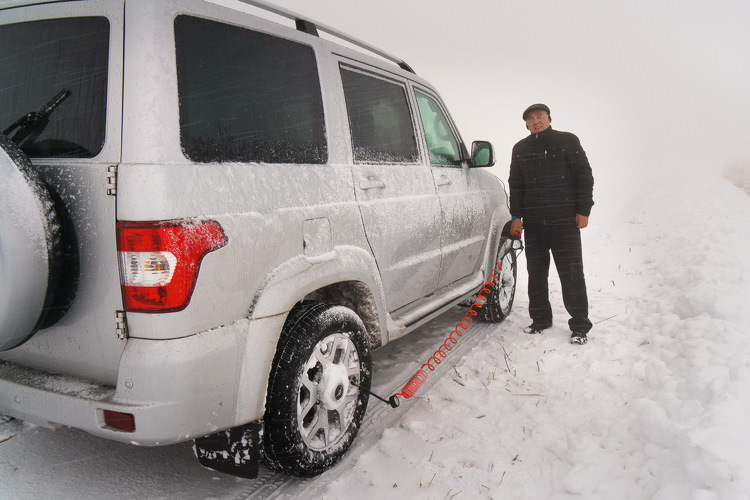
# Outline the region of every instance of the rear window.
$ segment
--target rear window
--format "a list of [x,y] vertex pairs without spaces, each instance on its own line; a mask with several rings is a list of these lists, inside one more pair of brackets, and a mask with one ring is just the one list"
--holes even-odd
[[323,108],[317,65],[313,49],[300,43],[243,28],[189,16],[178,16],[175,21],[181,144],[186,157],[198,162],[326,163],[327,155]]
[[[109,21],[102,17],[81,17],[36,21],[0,26],[0,131],[14,140],[29,157],[70,157],[85,158],[97,156],[104,144],[105,130],[109,41]],[[47,112],[32,123],[22,118],[32,112],[38,112],[48,105]]]

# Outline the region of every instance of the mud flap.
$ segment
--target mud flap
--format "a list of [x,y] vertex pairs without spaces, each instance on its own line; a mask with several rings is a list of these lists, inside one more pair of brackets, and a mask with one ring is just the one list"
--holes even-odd
[[262,422],[252,422],[245,425],[236,427],[200,438],[194,440],[193,450],[201,465],[212,470],[248,479],[253,479],[257,477],[259,472],[260,452],[263,430]]

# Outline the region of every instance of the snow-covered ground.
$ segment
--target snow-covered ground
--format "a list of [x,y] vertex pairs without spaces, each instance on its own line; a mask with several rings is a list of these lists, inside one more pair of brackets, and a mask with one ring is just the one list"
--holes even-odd
[[[0,423],[0,498],[165,498],[242,498],[253,497],[351,499],[399,498],[420,499],[666,499],[727,500],[750,498],[750,326],[750,196],[738,188],[750,175],[733,173],[734,184],[718,174],[674,178],[650,186],[631,197],[619,212],[598,209],[608,203],[600,198],[584,235],[584,257],[594,329],[586,346],[568,344],[567,320],[554,273],[551,280],[556,326],[541,336],[527,336],[520,331],[528,323],[524,258],[520,260],[519,283],[513,315],[499,325],[474,324],[466,336],[471,349],[455,358],[448,356],[433,384],[426,384],[399,414],[371,398],[371,414],[353,451],[334,469],[313,480],[295,480],[285,489],[273,489],[285,479],[273,475],[264,491],[254,491],[252,482],[210,472],[197,465],[188,444],[159,448],[137,448],[103,440],[69,429],[54,431],[26,426],[21,434],[3,441],[19,430],[18,422]],[[376,388],[382,392],[400,389],[421,363],[433,340],[448,334],[458,314],[448,315],[426,326],[421,332],[387,346],[376,363]]]

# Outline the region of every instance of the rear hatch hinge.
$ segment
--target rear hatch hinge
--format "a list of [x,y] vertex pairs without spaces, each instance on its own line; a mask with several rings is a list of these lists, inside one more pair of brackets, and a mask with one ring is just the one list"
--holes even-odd
[[116,195],[117,187],[117,165],[112,165],[107,168],[107,195],[114,196]]
[[125,313],[124,311],[115,311],[116,332],[117,338],[123,340],[128,338],[128,332]]

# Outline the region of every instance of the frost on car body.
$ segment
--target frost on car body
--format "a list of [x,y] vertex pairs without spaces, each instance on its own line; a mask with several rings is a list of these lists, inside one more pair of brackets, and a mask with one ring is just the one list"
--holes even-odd
[[[469,152],[437,91],[399,59],[365,43],[261,1],[244,2],[279,15],[279,23],[202,0],[164,2],[105,0],[97,2],[5,2],[0,10],[0,43],[5,53],[0,70],[0,96],[0,130],[8,132],[3,148],[3,190],[0,200],[0,285],[0,412],[52,427],[70,425],[106,438],[142,445],[160,445],[195,439],[195,453],[204,465],[247,477],[256,473],[260,448],[269,466],[291,474],[313,475],[333,465],[352,444],[366,407],[371,374],[370,351],[406,334],[480,290],[504,245],[504,230],[510,218],[504,188],[495,176],[476,167],[494,163],[492,145],[481,141]],[[496,322],[509,313],[515,281],[507,278],[507,293],[495,296],[497,313],[486,318]],[[36,217],[36,250],[24,255],[25,233],[32,225],[26,214]],[[355,50],[318,37],[320,29],[365,49]],[[1,266],[10,257],[36,273],[34,278]],[[25,202],[5,187],[10,179],[32,197]],[[12,334],[7,319],[20,313],[25,325]],[[5,299],[31,304],[27,296],[37,301],[28,314]],[[291,18],[298,29],[281,24]],[[31,265],[22,259],[40,255]]]

